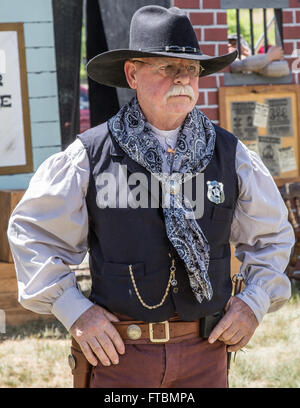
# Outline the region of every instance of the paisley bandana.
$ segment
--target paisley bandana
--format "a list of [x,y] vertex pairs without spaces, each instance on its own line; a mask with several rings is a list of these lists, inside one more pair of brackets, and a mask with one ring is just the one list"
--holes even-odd
[[[163,207],[167,236],[185,264],[192,290],[198,302],[202,302],[205,297],[208,301],[212,298],[213,292],[208,274],[209,258],[209,245],[200,227],[195,218],[191,205],[185,196],[183,200],[175,189],[171,190],[170,186],[176,186],[176,182],[184,176],[185,181],[197,173],[203,172],[213,156],[216,136],[215,130],[211,122],[202,112],[195,108],[187,115],[179,133],[175,150],[175,154],[167,154],[153,133],[142,112],[135,96],[128,104],[124,105],[118,113],[108,121],[108,126],[112,135],[129,157],[144,167],[160,180],[165,191],[169,191],[168,198],[171,204]],[[164,168],[172,169],[169,174],[163,173]]]

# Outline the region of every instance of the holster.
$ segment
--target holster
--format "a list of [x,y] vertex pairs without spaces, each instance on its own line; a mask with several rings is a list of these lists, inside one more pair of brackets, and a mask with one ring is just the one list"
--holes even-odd
[[91,372],[93,367],[88,361],[81,350],[81,349],[77,342],[72,337],[71,353],[68,357],[70,368],[72,369],[73,381],[73,388],[89,388]]
[[207,339],[214,328],[224,315],[224,310],[213,313],[212,315],[211,315],[200,318],[200,335],[203,339]]

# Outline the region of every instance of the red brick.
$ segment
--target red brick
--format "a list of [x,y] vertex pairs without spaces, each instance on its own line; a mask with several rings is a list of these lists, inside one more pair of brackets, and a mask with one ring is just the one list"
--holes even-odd
[[204,105],[205,103],[205,96],[204,92],[199,92],[199,96],[197,101],[197,105]]
[[228,66],[223,69],[224,70],[218,71],[221,72],[230,72],[230,67],[228,64]]
[[290,0],[289,8],[300,8],[300,4],[299,0]]
[[218,55],[220,55],[227,54],[228,52],[228,45],[226,44],[218,44]]
[[212,55],[212,56],[215,55],[215,45],[213,44],[200,44],[200,49],[202,50],[203,54]]
[[224,75],[220,75],[219,78],[219,82],[220,86],[224,86]]
[[296,11],[296,23],[300,23],[300,11]]
[[291,11],[283,11],[283,22],[284,24],[293,23],[293,12]]
[[220,0],[203,0],[203,8],[206,9],[204,8],[211,9],[219,9],[220,7]]
[[227,16],[226,12],[219,12],[221,13],[217,13],[217,24],[225,24],[226,26],[227,22]]
[[300,26],[292,26],[286,27],[288,26],[284,26],[283,29],[283,37],[286,39],[296,39],[300,38]]
[[184,8],[197,8],[197,10],[200,6],[200,1],[198,0],[174,0],[174,5],[175,7]]
[[193,25],[212,25],[214,22],[214,17],[213,13],[204,13],[198,12],[200,13],[190,13],[190,20]]
[[216,88],[217,86],[216,76],[212,75],[208,75],[210,76],[201,77],[203,78],[200,77],[199,82],[199,88]]
[[201,108],[201,111],[211,120],[219,120],[219,109],[217,108]]
[[218,92],[208,92],[208,104],[211,105],[218,105]]
[[201,29],[199,28],[194,28],[194,30],[196,34],[197,40],[200,42],[202,40],[201,35]]
[[227,28],[206,28],[204,34],[204,40],[207,41],[226,41],[227,39]]
[[294,49],[294,44],[291,42],[284,42],[284,53],[287,55],[291,55],[293,53]]

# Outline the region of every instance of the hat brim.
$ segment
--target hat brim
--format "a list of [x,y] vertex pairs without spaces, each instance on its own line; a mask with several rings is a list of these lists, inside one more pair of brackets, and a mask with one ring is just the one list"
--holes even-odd
[[87,72],[90,78],[99,83],[102,84],[114,87],[129,88],[124,71],[124,64],[126,60],[133,58],[161,57],[180,58],[200,61],[204,69],[200,76],[203,77],[214,73],[220,71],[233,62],[237,56],[237,50],[227,54],[219,56],[214,56],[183,53],[159,52],[148,52],[123,49],[119,49],[105,52],[96,56],[87,63]]

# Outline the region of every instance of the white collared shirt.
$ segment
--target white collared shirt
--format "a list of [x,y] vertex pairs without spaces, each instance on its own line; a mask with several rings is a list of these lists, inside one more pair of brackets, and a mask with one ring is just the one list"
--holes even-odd
[[[90,172],[87,152],[78,138],[65,151],[52,155],[41,165],[32,178],[28,189],[11,216],[8,229],[8,236],[16,267],[20,303],[26,308],[39,313],[52,313],[69,329],[79,316],[94,304],[77,289],[75,275],[68,265],[81,264],[87,252],[88,216],[85,198],[88,186]],[[260,323],[266,312],[276,311],[290,298],[290,282],[284,272],[289,260],[290,253],[295,241],[293,229],[287,219],[287,209],[269,172],[256,154],[248,149],[238,140],[235,163],[239,186],[239,195],[232,223],[230,240],[236,248],[236,255],[242,262],[241,271],[246,281],[246,287],[238,296],[251,307]]]
[[181,127],[181,125],[177,128],[173,130],[161,130],[153,126],[152,124],[148,123],[153,132],[155,136],[159,141],[163,148],[167,151],[168,147],[172,148],[170,149],[175,149],[176,144],[178,135]]

